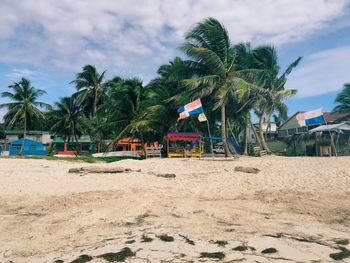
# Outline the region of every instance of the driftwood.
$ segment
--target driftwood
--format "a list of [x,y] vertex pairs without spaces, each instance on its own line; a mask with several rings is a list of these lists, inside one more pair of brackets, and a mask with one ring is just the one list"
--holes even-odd
[[248,173],[252,173],[256,174],[256,173],[260,172],[260,170],[256,168],[252,167],[248,167],[236,166],[234,170],[236,171]]
[[140,172],[141,170],[142,169],[137,170],[133,170],[128,168],[118,167],[82,167],[78,168],[73,168],[69,169],[68,173],[77,173],[81,174],[90,173],[116,173],[135,172]]
[[174,178],[177,176],[175,174],[171,173],[166,173],[162,174],[156,174],[157,177],[170,178]]

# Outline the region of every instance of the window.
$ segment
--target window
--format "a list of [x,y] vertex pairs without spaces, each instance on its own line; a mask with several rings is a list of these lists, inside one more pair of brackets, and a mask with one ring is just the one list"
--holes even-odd
[[279,130],[278,133],[279,137],[286,137],[287,135],[287,131],[285,130]]
[[36,151],[36,147],[37,148],[35,145],[31,145],[30,148],[31,151]]
[[288,129],[288,134],[289,136],[293,135],[297,132],[296,128],[290,128],[292,129]]
[[304,127],[299,127],[298,129],[298,133],[303,133],[307,132],[307,127],[306,126]]

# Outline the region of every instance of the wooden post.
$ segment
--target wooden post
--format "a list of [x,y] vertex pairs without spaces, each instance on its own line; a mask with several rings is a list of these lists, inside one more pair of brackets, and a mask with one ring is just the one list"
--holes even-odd
[[98,153],[100,153],[101,145],[102,144],[98,143]]
[[65,141],[64,146],[64,152],[66,152],[68,147],[67,148],[67,143]]
[[169,140],[167,140],[167,155],[169,158]]

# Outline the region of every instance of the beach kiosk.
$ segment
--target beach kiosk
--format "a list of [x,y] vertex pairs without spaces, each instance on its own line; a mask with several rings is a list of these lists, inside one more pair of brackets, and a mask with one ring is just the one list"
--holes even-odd
[[202,133],[182,132],[184,133],[176,132],[170,132],[166,135],[167,147],[167,155],[169,158],[174,157],[201,157],[203,149]]
[[[49,155],[48,154],[48,152],[43,144],[43,143],[27,139],[25,139],[24,149],[23,147],[22,155],[41,156]],[[17,155],[19,154],[21,147],[23,143],[23,139],[21,139],[10,142],[9,153],[10,156]]]

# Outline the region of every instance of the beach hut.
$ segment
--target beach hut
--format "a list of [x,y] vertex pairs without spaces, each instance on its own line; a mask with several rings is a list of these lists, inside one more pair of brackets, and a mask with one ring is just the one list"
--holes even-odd
[[[22,156],[23,155],[44,156],[49,154],[48,153],[43,143],[27,139],[25,139],[24,147],[22,152]],[[17,155],[19,154],[21,147],[23,143],[23,139],[21,139],[10,142],[9,153],[10,156]]]
[[167,157],[201,157],[203,149],[202,133],[186,132],[181,133],[179,132],[170,132],[166,135],[167,147]]

